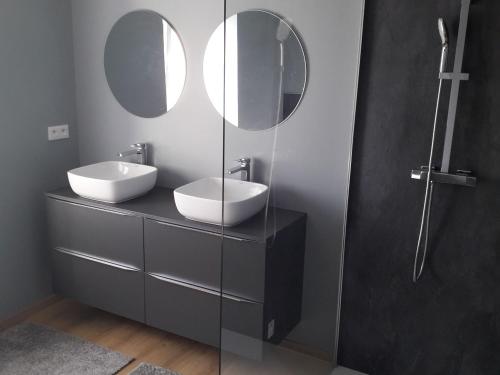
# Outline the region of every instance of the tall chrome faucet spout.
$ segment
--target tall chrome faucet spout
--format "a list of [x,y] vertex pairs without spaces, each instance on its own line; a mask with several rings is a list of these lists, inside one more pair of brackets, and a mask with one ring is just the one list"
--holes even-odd
[[129,150],[123,151],[118,153],[117,156],[121,158],[127,157],[128,156],[137,155],[137,162],[138,164],[147,165],[148,161],[148,145],[145,143],[137,143],[130,146],[132,148]]
[[241,172],[241,180],[250,182],[251,180],[251,175],[250,171],[251,165],[251,159],[249,158],[241,158],[236,160],[239,164],[239,165],[233,168],[227,170],[227,173],[230,175],[240,172]]

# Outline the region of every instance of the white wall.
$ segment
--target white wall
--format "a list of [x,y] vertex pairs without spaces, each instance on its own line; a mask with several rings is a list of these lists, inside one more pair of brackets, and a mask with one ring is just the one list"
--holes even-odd
[[[77,108],[80,156],[82,164],[115,158],[116,153],[134,142],[150,142],[154,148],[153,163],[161,169],[160,184],[175,187],[201,177],[222,175],[222,121],[206,95],[203,82],[203,59],[205,47],[211,34],[223,20],[223,2],[218,0],[73,0],[73,13]],[[362,19],[362,0],[309,0],[305,8],[303,0],[228,0],[228,16],[239,10],[261,8],[271,10],[289,19],[301,36],[308,54],[310,72],[307,92],[299,109],[289,121],[275,131],[249,132],[226,125],[226,158],[228,165],[236,157],[249,156],[255,159],[255,180],[268,182],[274,144],[276,140],[274,181],[275,203],[282,207],[304,211],[309,214],[303,315],[304,319],[291,338],[311,347],[334,355],[344,226],[346,207]],[[178,103],[171,112],[157,119],[140,119],[126,112],[115,100],[107,84],[103,66],[104,44],[113,23],[124,14],[137,9],[152,9],[163,15],[179,33],[186,50],[188,69],[186,88]]]
[[44,192],[67,184],[65,172],[78,164],[78,159],[75,127],[70,128],[72,139],[48,143],[47,138],[47,126],[67,123],[74,125],[74,83],[70,2],[63,0],[1,0],[0,5],[0,159],[2,163],[0,170],[0,319],[4,319],[50,294],[52,290],[49,267],[49,254],[46,247],[46,228]]

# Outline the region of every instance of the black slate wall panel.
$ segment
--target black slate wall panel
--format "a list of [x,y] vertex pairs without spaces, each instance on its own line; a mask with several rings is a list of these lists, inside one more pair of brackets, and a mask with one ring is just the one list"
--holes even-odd
[[[411,282],[413,262],[425,185],[409,180],[410,170],[426,163],[430,145],[440,52],[437,18],[441,16],[447,20],[454,47],[460,8],[460,0],[367,0],[349,208],[340,335],[339,364],[375,375],[500,375],[500,0],[478,0],[472,5],[463,71],[471,73],[471,81],[462,84],[451,165],[455,169],[472,169],[480,180],[476,189],[439,185],[435,189],[430,253],[423,277],[417,285]],[[443,100],[436,163],[440,163],[448,100],[446,93]],[[454,52],[452,47],[449,65],[451,70]],[[450,86],[445,84],[445,94]]]

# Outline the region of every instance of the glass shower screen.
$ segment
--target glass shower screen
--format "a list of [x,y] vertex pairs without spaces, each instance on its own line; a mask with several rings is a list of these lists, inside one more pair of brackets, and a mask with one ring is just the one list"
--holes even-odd
[[[316,0],[306,5],[301,1],[277,0],[226,0],[226,21],[215,29],[207,44],[204,60],[204,73],[206,89],[213,105],[224,118],[223,237],[221,267],[221,373],[226,375],[267,374],[331,374],[336,364],[337,339],[345,223],[361,38],[363,0],[345,1]],[[221,52],[225,56],[223,68],[214,63],[214,55],[220,59]]]

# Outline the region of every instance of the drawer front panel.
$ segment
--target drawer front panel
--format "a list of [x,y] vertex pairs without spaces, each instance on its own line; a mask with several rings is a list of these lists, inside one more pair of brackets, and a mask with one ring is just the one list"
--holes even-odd
[[203,232],[146,219],[144,243],[145,251],[145,266],[146,272],[164,275],[170,278],[218,291],[220,288],[220,258],[222,239],[220,235]]
[[125,264],[142,269],[144,268],[143,255],[143,231],[142,218],[110,211],[53,199],[48,199],[48,215],[52,247],[71,249]]
[[146,274],[146,323],[154,327],[210,345],[217,347],[219,343],[219,321],[220,299],[216,292],[205,290],[185,284],[157,275]]
[[145,322],[144,309],[144,275],[142,271],[120,265],[109,264],[102,260],[87,258],[85,254],[74,253],[65,249],[52,249],[54,288],[56,292],[84,303],[121,316],[141,322]]
[[225,293],[251,300],[260,302],[264,302],[265,280],[266,250],[266,245],[261,243],[240,240],[233,238],[225,237],[223,245],[223,283],[222,288]]
[[256,339],[261,340],[263,339],[263,329],[264,325],[263,318],[263,304],[251,301],[244,300],[227,295],[223,295],[222,314],[222,327],[224,332],[230,332]]

